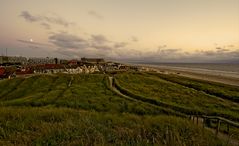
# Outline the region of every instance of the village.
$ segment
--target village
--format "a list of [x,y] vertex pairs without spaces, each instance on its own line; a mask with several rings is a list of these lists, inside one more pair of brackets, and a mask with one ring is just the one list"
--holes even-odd
[[24,57],[0,56],[0,77],[1,79],[8,78],[12,78],[18,76],[28,75],[35,74],[53,74],[57,73],[76,74],[80,74],[85,73],[83,74],[96,73],[105,73],[115,71],[134,71],[147,70],[147,69],[136,67],[138,66],[125,65],[125,64],[108,61],[106,61],[102,58],[85,58],[68,60],[55,58],[28,58]]

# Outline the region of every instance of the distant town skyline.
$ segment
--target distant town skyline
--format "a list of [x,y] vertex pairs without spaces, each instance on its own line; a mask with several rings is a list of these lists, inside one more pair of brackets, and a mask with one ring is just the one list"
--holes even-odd
[[36,1],[28,0],[21,1],[17,0],[2,0],[0,6],[0,17],[1,21],[0,30],[0,55],[6,54],[6,48],[8,48],[8,55],[15,56],[38,57],[80,58],[83,57],[98,57],[112,60],[131,61],[160,62],[239,62],[239,0],[166,0],[153,0],[149,1],[143,0],[69,0],[40,0]]

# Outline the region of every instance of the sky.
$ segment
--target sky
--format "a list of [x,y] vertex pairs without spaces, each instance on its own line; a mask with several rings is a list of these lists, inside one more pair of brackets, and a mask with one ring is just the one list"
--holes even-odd
[[0,5],[0,55],[5,55],[7,50],[7,54],[11,56],[42,57],[76,58],[85,57],[98,57],[105,58],[109,60],[135,61],[142,62],[239,62],[239,0],[1,0]]

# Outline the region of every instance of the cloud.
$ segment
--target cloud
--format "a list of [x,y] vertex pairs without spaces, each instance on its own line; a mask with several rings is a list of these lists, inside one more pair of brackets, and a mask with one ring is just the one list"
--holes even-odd
[[46,29],[51,29],[51,26],[47,23],[44,22],[40,24]]
[[[220,62],[239,62],[239,49],[235,50],[231,50],[224,48],[217,48],[210,50],[199,50],[195,52],[191,52],[191,53],[183,51],[183,49],[179,49],[161,48],[161,46],[158,50],[154,51],[146,51],[146,52],[134,50],[136,51],[128,50],[124,53],[125,57],[120,56],[120,58],[126,59],[130,61],[134,61],[153,62],[176,62],[180,63],[191,62],[211,62],[215,63]],[[131,55],[133,54],[138,54],[136,55]]]
[[23,43],[32,45],[45,46],[51,46],[51,45],[43,43],[42,43],[31,41],[18,39],[17,41]]
[[59,33],[56,33],[48,37],[49,41],[49,42],[57,46],[57,47],[71,49],[84,49],[88,47],[89,47],[89,45],[88,41],[80,37],[73,35],[63,32]]
[[217,48],[217,52],[226,52],[231,50],[229,49],[217,47],[216,50]]
[[120,43],[116,42],[114,45],[114,48],[122,48],[127,46],[129,44],[126,42],[118,42]]
[[20,15],[22,17],[27,21],[30,22],[34,22],[39,21],[42,19],[40,17],[31,15],[28,11],[22,11]]
[[93,48],[103,50],[111,50],[114,49],[110,46],[106,45],[96,45],[94,44],[90,46]]
[[131,39],[131,41],[136,42],[138,42],[138,38],[134,36],[132,36]]
[[50,43],[54,44],[57,48],[56,52],[70,58],[73,57],[103,57],[107,59],[112,59],[130,61],[158,62],[218,62],[224,60],[224,61],[229,60],[238,60],[239,56],[239,50],[233,50],[226,47],[222,47],[218,46],[211,50],[200,50],[193,52],[186,52],[182,49],[178,48],[170,48],[166,45],[157,46],[159,47],[154,51],[145,51],[148,49],[135,50],[137,49],[130,48],[130,42],[117,42],[110,40],[105,36],[100,34],[93,34],[83,37],[65,32],[60,32],[58,33],[52,33],[48,38]]
[[56,52],[60,54],[68,57],[71,56],[78,56],[85,57],[83,56],[100,57],[110,58],[111,56],[119,56],[119,54],[117,55],[116,54],[121,51],[117,51],[116,52],[117,48],[124,47],[129,43],[125,42],[116,42],[109,40],[103,35],[93,35],[93,34],[88,38],[79,37],[79,36],[65,32],[61,32],[57,33],[53,33],[48,37],[48,41],[57,47],[57,51]]
[[105,36],[101,35],[91,35],[91,39],[93,44],[102,44],[110,42]]
[[48,24],[53,24],[60,25],[66,27],[71,26],[69,25],[74,25],[74,23],[70,22],[67,21],[60,17],[56,15],[52,16],[35,15],[30,14],[30,12],[26,11],[22,11],[20,15],[19,16],[23,18],[28,22],[37,22],[39,23],[47,29],[50,29],[50,25]]
[[102,15],[95,11],[92,10],[88,12],[89,15],[98,19],[103,19],[104,17]]
[[57,46],[58,47],[68,49],[83,49],[92,48],[104,50],[111,50],[112,48],[110,45],[110,41],[106,39],[106,37],[102,35],[91,35],[89,39],[80,37],[76,35],[65,33],[67,32],[62,32],[58,33],[54,33],[48,38],[50,43],[51,43]]
[[236,47],[233,45],[228,45],[227,47],[232,48]]
[[57,16],[49,17],[51,16],[42,16],[43,20],[49,23],[54,24],[61,25],[65,27],[67,27],[74,24],[75,23],[69,22],[68,22],[62,18]]
[[162,46],[158,46],[158,50],[162,49],[167,47],[167,45],[160,45]]

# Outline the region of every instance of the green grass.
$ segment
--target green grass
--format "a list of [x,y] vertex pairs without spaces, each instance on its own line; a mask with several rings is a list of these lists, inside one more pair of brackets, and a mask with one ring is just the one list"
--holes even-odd
[[[127,100],[118,96],[113,92],[107,88],[106,83],[106,76],[100,74],[84,75],[67,75],[61,74],[56,76],[48,76],[44,75],[40,76],[35,76],[30,78],[22,79],[20,85],[14,86],[15,90],[3,97],[0,97],[0,101],[1,105],[10,106],[46,106],[63,107],[67,107],[79,109],[100,111],[105,112],[122,112],[120,113],[126,112],[144,115],[145,114],[154,114],[167,113],[174,114],[159,107],[148,106],[142,103],[135,102]],[[10,87],[4,86],[0,92],[0,94]],[[73,76],[73,80],[70,87],[67,86],[70,81],[72,76]],[[20,80],[15,78],[15,80],[3,81],[6,82],[12,82]]]
[[143,145],[176,145],[180,146],[189,145],[191,146],[196,145],[222,145],[221,141],[218,139],[211,133],[193,124],[189,121],[184,119],[170,116],[138,116],[130,114],[116,114],[93,112],[64,108],[50,108],[8,107],[1,107],[0,110],[1,115],[0,118],[0,145],[7,145],[15,144],[20,145]]
[[[127,99],[118,95],[110,89],[107,76],[102,74],[85,74],[77,75],[58,74],[54,75],[40,75],[27,78],[18,78],[0,81],[0,145],[177,145],[181,146],[188,145],[224,145],[225,142],[215,137],[213,133],[197,126],[187,119],[175,109],[167,108],[169,107],[151,105],[146,102],[140,102]],[[121,85],[134,93],[138,93],[148,98],[150,94],[159,95],[154,92],[155,87],[166,85],[169,87],[162,90],[166,94],[170,93],[168,89],[174,89],[174,86],[186,88],[181,85],[170,83],[157,77],[149,75],[132,74],[124,75],[117,76]],[[186,107],[184,101],[179,100],[175,103],[171,101],[174,97],[168,99],[163,101],[174,106],[179,106]],[[237,107],[222,107],[218,106],[219,111],[226,109],[225,112],[236,114]],[[152,96],[154,100],[158,100],[158,96]],[[177,94],[183,94],[186,92],[174,93]],[[201,104],[196,102],[191,105]],[[140,91],[134,90],[140,87]]]
[[207,92],[205,93],[213,95],[223,98],[237,102],[239,102],[239,87],[237,86],[228,85],[220,83],[206,81],[185,77],[174,75],[156,74],[152,74],[154,75],[171,82],[177,83],[184,86],[195,89],[197,90]]
[[132,93],[132,94],[140,96],[145,99],[152,102],[161,102],[166,103],[169,107],[173,107],[184,112],[200,113],[210,115],[219,115],[239,122],[239,104],[228,100],[224,100],[218,97],[210,95],[200,91],[183,86],[179,84],[173,83],[166,80],[162,79],[158,76],[147,74],[134,73],[128,74],[130,73],[120,74],[116,76],[117,81],[121,87]]

